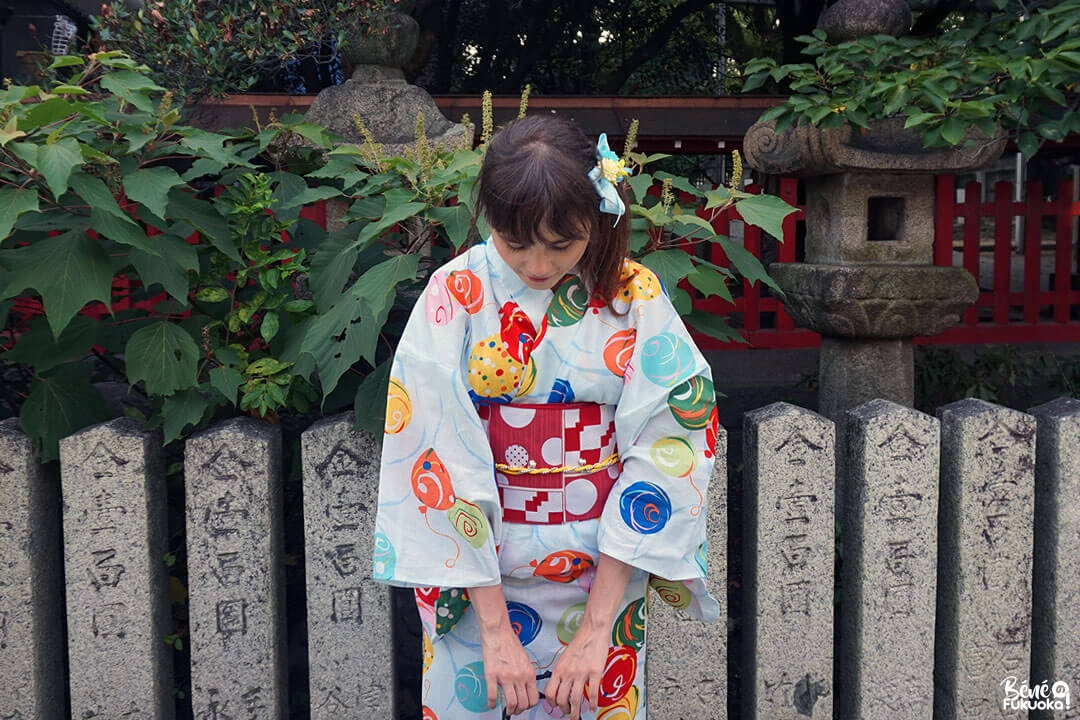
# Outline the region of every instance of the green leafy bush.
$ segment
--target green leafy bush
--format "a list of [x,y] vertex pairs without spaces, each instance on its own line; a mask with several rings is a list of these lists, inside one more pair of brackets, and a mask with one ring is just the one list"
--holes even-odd
[[782,104],[763,113],[761,120],[776,120],[779,131],[804,123],[827,128],[847,123],[865,130],[871,121],[900,116],[930,147],[956,146],[964,141],[971,126],[992,137],[1002,130],[1012,135],[1024,156],[1032,156],[1043,141],[1059,141],[1080,130],[1076,83],[1080,68],[1080,0],[1026,2],[1023,11],[1007,12],[1007,0],[994,0],[999,12],[962,11],[952,15],[945,30],[932,37],[894,37],[878,35],[832,45],[821,30],[797,39],[804,44],[803,54],[813,58],[813,62],[781,65],[771,58],[758,58],[747,64],[744,92],[755,90],[772,81],[790,88],[790,97]]
[[288,60],[318,59],[325,47],[338,48],[350,40],[348,33],[374,21],[387,3],[383,0],[305,0],[301,2],[267,2],[263,0],[220,0],[209,4],[198,0],[173,0],[147,3],[134,9],[117,0],[102,5],[101,13],[93,18],[98,43],[106,50],[119,51],[152,68],[152,78],[160,84],[191,97],[228,94],[248,90],[268,74],[279,70]]
[[[51,459],[59,438],[107,416],[96,381],[119,378],[144,399],[144,419],[170,441],[223,415],[241,412],[272,421],[284,413],[330,412],[354,404],[358,425],[379,429],[389,360],[406,315],[431,271],[477,236],[471,194],[483,149],[433,147],[424,137],[403,157],[386,157],[375,144],[338,145],[323,129],[293,117],[245,132],[213,133],[180,125],[170,98],[130,58],[103,52],[86,59],[62,56],[53,65],[72,74],[68,83],[49,88],[11,86],[0,96],[0,319],[5,320],[1,360],[9,377],[0,400]],[[754,196],[724,188],[703,193],[681,178],[641,173],[628,180],[638,201],[631,205],[634,250],[663,280],[691,324],[717,337],[737,336],[720,318],[693,313],[686,284],[702,293],[725,296],[733,272],[681,248],[720,243],[737,273],[771,284],[758,261],[737,244],[716,235],[703,217],[734,204],[745,219],[779,237],[781,219],[794,210],[770,195]],[[328,200],[329,222],[311,216],[311,208]],[[676,203],[673,189],[682,191],[687,204]]]

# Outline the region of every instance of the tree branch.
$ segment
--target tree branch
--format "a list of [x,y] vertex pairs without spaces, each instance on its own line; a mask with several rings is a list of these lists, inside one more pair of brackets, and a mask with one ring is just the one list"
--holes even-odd
[[634,51],[616,70],[609,74],[598,83],[599,91],[606,94],[616,94],[626,82],[631,74],[660,51],[674,32],[687,17],[712,5],[721,4],[714,0],[687,0],[673,9],[670,15],[659,24],[644,43],[638,46]]

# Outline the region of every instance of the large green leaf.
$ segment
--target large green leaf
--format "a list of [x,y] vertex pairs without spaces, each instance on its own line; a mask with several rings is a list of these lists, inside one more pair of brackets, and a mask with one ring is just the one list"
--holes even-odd
[[32,367],[36,374],[45,373],[59,365],[79,359],[89,352],[97,340],[98,321],[77,315],[63,331],[58,339],[54,339],[46,318],[40,316],[32,320],[27,330],[20,335],[14,347],[3,354],[2,358],[7,361],[20,363]]
[[69,178],[69,185],[85,202],[85,204],[93,210],[124,220],[130,220],[130,216],[120,207],[105,182],[98,177],[82,172],[76,172]]
[[196,197],[190,192],[178,188],[169,193],[168,218],[176,220],[183,220],[199,231],[211,244],[233,260],[240,262],[239,253],[235,245],[227,219],[211,204]]
[[164,443],[168,443],[180,437],[187,425],[197,426],[210,406],[207,400],[197,388],[187,388],[164,399],[162,411]]
[[736,208],[745,222],[760,228],[765,232],[778,239],[783,239],[782,222],[786,216],[798,210],[778,197],[771,195],[752,195],[739,200],[736,204]]
[[101,87],[111,92],[145,112],[154,112],[155,104],[149,93],[166,90],[152,81],[146,75],[133,71],[121,70],[105,74],[100,80]]
[[419,258],[414,253],[391,258],[370,269],[359,278],[340,301],[311,323],[301,346],[301,352],[312,354],[319,369],[324,399],[333,391],[342,375],[355,363],[363,358],[373,365],[379,336],[396,296],[395,288],[402,281],[415,279]]
[[155,255],[133,248],[129,253],[129,259],[134,266],[144,286],[148,288],[156,283],[183,305],[187,306],[189,289],[188,271],[197,271],[199,266],[196,248],[184,239],[171,234],[162,234],[149,237],[149,241],[154,245]]
[[691,285],[706,297],[716,295],[729,302],[733,300],[727,285],[728,276],[712,267],[706,266],[698,266],[686,277]]
[[58,458],[58,443],[61,438],[71,434],[84,427],[106,420],[107,416],[104,399],[90,381],[90,368],[79,364],[68,364],[58,368],[47,376],[35,377],[28,396],[20,411],[21,428],[40,445],[42,460],[47,461]]
[[117,243],[131,246],[151,255],[157,255],[157,250],[155,244],[147,235],[143,228],[129,217],[113,215],[94,206],[91,210],[91,227],[101,235]]
[[377,437],[381,438],[384,432],[386,397],[392,363],[392,359],[387,359],[366,375],[357,389],[354,399],[354,428],[367,430]]
[[364,247],[377,237],[398,223],[421,212],[426,206],[423,202],[409,202],[398,205],[388,203],[385,213],[379,220],[369,223],[362,229],[357,238],[356,243],[359,247]]
[[237,369],[227,366],[220,366],[210,370],[208,374],[211,386],[235,407],[237,403],[238,391],[240,386],[243,382],[243,376]]
[[432,207],[428,212],[430,217],[444,226],[448,237],[455,250],[460,249],[468,239],[472,225],[472,216],[468,208],[459,204],[445,207]]
[[705,335],[728,342],[747,343],[737,330],[731,327],[723,317],[709,313],[694,310],[683,318],[689,325]]
[[169,200],[169,193],[172,188],[185,184],[178,174],[170,168],[157,166],[138,170],[124,177],[123,182],[125,192],[128,198],[144,205],[159,218],[167,218],[167,208]]
[[779,292],[780,290],[773,279],[768,275],[760,260],[747,250],[740,244],[722,236],[717,239],[733,268],[744,278],[752,283],[760,281]]
[[4,252],[4,262],[12,272],[7,285],[0,297],[11,297],[28,288],[35,289],[42,298],[46,316],[55,337],[59,337],[73,316],[88,303],[97,300],[109,305],[111,299],[112,267],[108,256],[98,243],[82,232],[71,231],[58,236],[46,238],[28,246]]
[[685,251],[677,249],[668,249],[652,252],[640,258],[640,262],[654,272],[660,279],[669,294],[673,291],[679,281],[695,270],[694,265],[689,255]]
[[154,323],[135,332],[127,343],[125,351],[128,381],[133,384],[144,380],[147,393],[153,395],[168,395],[195,385],[200,351],[198,346],[190,334],[179,325],[164,321]]
[[320,312],[325,312],[339,299],[356,263],[358,252],[352,240],[342,234],[335,233],[328,237],[312,257],[309,284],[315,301]]
[[74,169],[80,166],[83,160],[78,141],[73,138],[68,137],[59,139],[54,143],[48,143],[37,146],[35,169],[43,175],[54,197],[59,198],[67,191],[69,179]]
[[39,211],[38,195],[35,189],[12,188],[1,188],[0,193],[0,241],[7,238],[10,234],[19,216],[25,213]]

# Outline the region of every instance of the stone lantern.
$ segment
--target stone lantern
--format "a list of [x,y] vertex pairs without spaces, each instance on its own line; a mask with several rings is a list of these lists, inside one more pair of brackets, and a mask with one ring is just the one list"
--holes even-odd
[[[774,263],[769,271],[786,295],[785,307],[798,325],[821,333],[819,412],[837,422],[847,410],[876,397],[911,406],[914,398],[913,336],[938,334],[958,322],[961,315],[978,297],[977,281],[963,268],[933,266],[934,214],[934,174],[964,172],[994,163],[1004,149],[1005,138],[983,138],[980,142],[944,149],[925,149],[919,137],[903,128],[903,118],[881,121],[865,132],[846,126],[827,130],[803,125],[778,134],[773,123],[757,123],[745,135],[744,150],[748,164],[765,173],[803,177],[806,196],[805,263]],[[819,24],[833,37],[845,39],[895,30],[897,13],[908,12],[906,2],[843,0],[827,10]]]
[[426,135],[432,143],[449,147],[463,145],[469,130],[463,125],[451,122],[445,117],[425,90],[406,81],[402,68],[416,50],[419,39],[419,24],[408,14],[416,3],[412,0],[396,0],[384,19],[386,29],[384,33],[365,36],[364,28],[355,23],[349,28],[350,18],[342,19],[351,36],[341,52],[353,68],[351,78],[341,85],[324,88],[317,96],[306,114],[307,119],[342,136],[346,142],[362,144],[363,140],[355,122],[359,119],[389,154],[399,154],[416,141],[415,126],[418,112],[423,114]]

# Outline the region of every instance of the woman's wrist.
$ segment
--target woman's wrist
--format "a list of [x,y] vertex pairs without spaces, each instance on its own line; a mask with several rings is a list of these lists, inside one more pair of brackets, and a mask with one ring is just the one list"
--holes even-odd
[[498,631],[510,627],[508,612],[504,595],[501,584],[467,589],[471,606],[476,614],[481,631],[486,632]]
[[596,572],[580,627],[586,632],[595,631],[609,632],[611,625],[614,621],[634,567],[608,555],[601,554],[598,560]]

